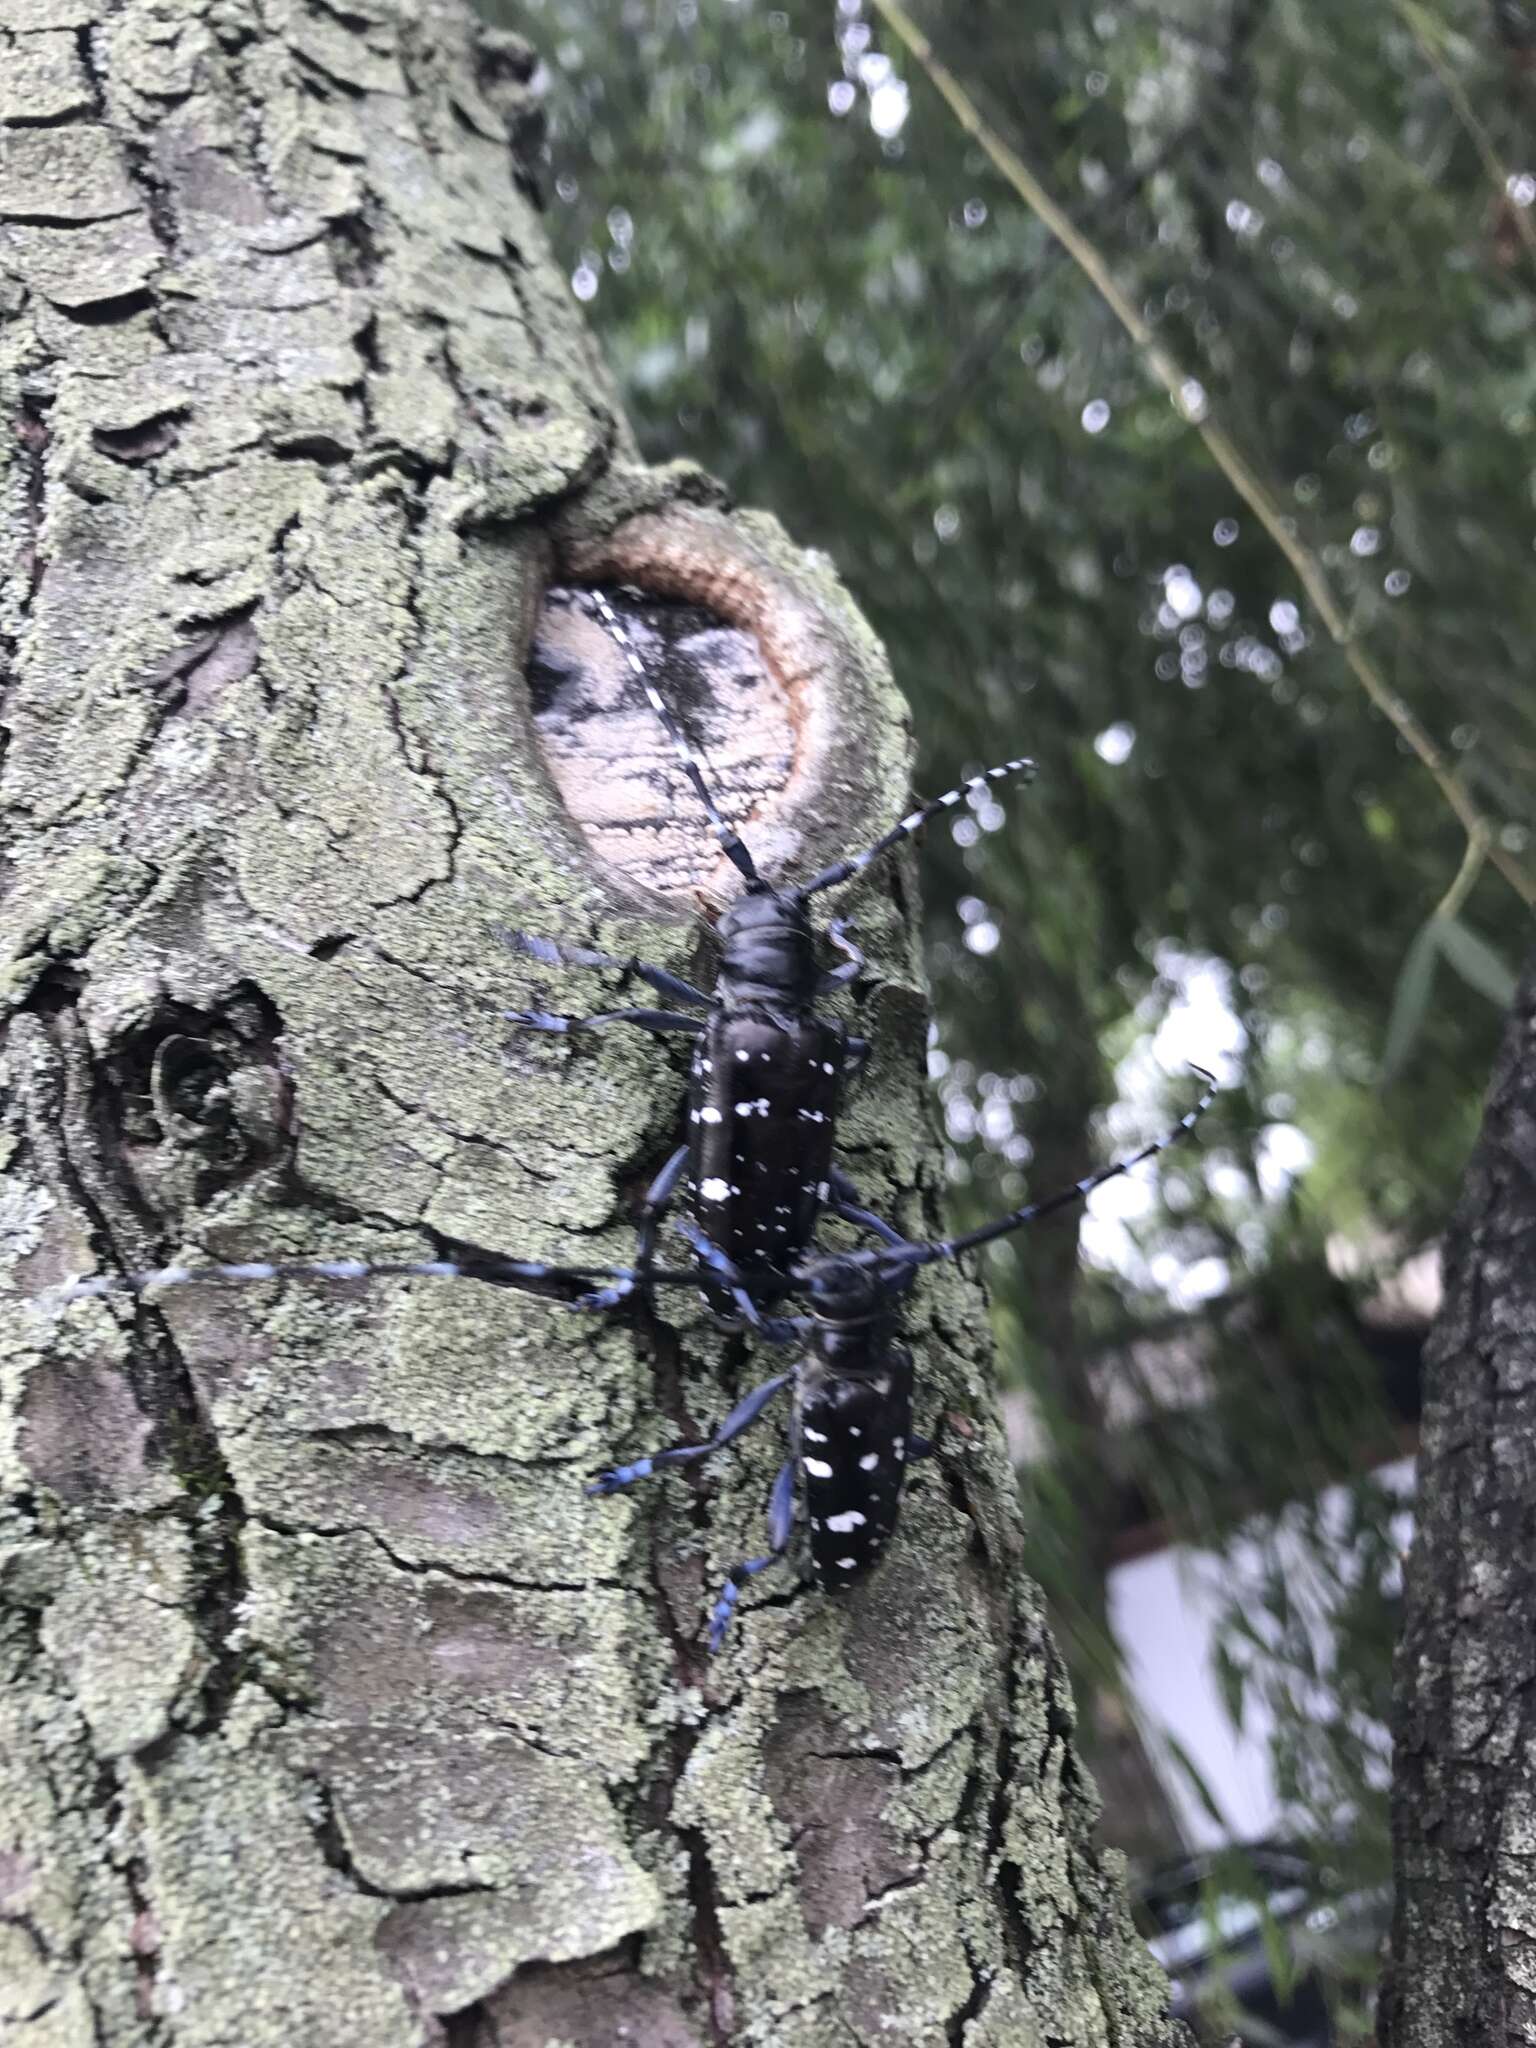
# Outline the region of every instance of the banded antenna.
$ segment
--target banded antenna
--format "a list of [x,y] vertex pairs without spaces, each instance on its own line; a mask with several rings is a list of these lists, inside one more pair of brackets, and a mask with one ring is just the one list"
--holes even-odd
[[900,1271],[954,1257],[1004,1236],[1088,1196],[1100,1186],[1131,1171],[1137,1165],[1171,1147],[1191,1131],[1210,1106],[1218,1090],[1214,1075],[1193,1064],[1190,1069],[1204,1084],[1200,1098],[1173,1129],[1124,1158],[1098,1170],[1052,1196],[1024,1205],[961,1236],[924,1243],[910,1243],[894,1249],[857,1251],[840,1255],[853,1264],[878,1267],[882,1274],[892,1278]]
[[799,888],[799,895],[806,897],[839,884],[870,866],[879,856],[902,840],[913,836],[934,816],[957,805],[971,793],[985,789],[989,783],[1017,777],[1027,783],[1036,779],[1036,762],[1026,757],[1005,762],[966,779],[957,786],[908,814],[864,851],[831,864]]
[[641,686],[652,709],[668,737],[727,857],[750,885],[761,880],[748,847],[722,815],[705,778],[703,764],[661,693],[656,687],[634,641],[603,590],[593,587],[589,592],[595,612],[618,647]]

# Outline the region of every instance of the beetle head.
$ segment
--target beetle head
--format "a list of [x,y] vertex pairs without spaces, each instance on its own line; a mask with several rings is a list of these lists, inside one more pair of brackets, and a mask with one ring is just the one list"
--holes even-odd
[[737,999],[773,1002],[792,1009],[805,1007],[812,1001],[819,981],[813,931],[804,899],[795,891],[777,889],[759,882],[734,901],[722,916],[717,931],[721,952],[720,977]]

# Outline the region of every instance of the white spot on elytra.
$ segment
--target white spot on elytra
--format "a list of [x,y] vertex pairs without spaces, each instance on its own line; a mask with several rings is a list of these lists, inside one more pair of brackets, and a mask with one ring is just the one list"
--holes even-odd
[[806,1440],[824,1444],[828,1439],[826,1435],[807,1426],[803,1429]]
[[836,1559],[837,1568],[846,1571],[851,1571],[857,1569],[858,1559],[851,1557]]
[[698,1191],[704,1201],[717,1202],[724,1201],[732,1191],[727,1183],[719,1177],[712,1177],[703,1181]]
[[738,1048],[735,1055],[736,1059],[741,1062],[746,1062],[750,1057],[749,1053],[746,1049]]
[[829,1182],[823,1181],[817,1184],[816,1189],[817,1199],[825,1203],[829,1196]]
[[896,1436],[893,1442],[893,1448],[894,1454],[898,1460],[904,1456],[905,1446],[905,1436]]
[[699,1120],[707,1124],[717,1124],[721,1122],[721,1113],[717,1108],[706,1106],[699,1111]]
[[877,1452],[871,1452],[862,1456],[858,1461],[860,1468],[866,1471],[872,1471],[878,1466],[879,1457]]
[[827,1527],[838,1533],[849,1533],[854,1529],[865,1524],[866,1518],[862,1513],[856,1510],[849,1510],[844,1513],[827,1517]]
[[857,1438],[862,1436],[862,1431],[860,1427],[856,1426],[850,1426],[848,1433],[851,1436]]
[[832,1475],[832,1466],[824,1461],[807,1457],[804,1461],[804,1468],[807,1474],[818,1479],[830,1479]]

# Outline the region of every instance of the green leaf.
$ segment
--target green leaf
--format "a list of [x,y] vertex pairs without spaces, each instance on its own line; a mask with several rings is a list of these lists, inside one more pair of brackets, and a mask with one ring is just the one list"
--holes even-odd
[[1162,1728],[1159,1734],[1173,1760],[1188,1781],[1196,1797],[1207,1816],[1225,1837],[1231,1835],[1231,1827],[1206,1779],[1191,1755],[1171,1731]]
[[1479,935],[1455,918],[1440,919],[1440,947],[1448,963],[1466,983],[1503,1011],[1512,1005],[1516,988],[1516,977],[1493,947]]
[[1382,1086],[1398,1079],[1411,1057],[1427,1010],[1445,920],[1432,916],[1415,936],[1404,957],[1393,996],[1378,1078]]
[[1218,1639],[1215,1645],[1213,1659],[1215,1673],[1227,1713],[1235,1729],[1242,1730],[1248,1671],[1245,1666],[1231,1655],[1226,1645]]

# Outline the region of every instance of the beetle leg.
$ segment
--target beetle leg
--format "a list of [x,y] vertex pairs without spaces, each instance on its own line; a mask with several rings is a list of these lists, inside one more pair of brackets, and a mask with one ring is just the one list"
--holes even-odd
[[844,964],[822,974],[819,985],[820,991],[825,993],[844,986],[857,978],[866,966],[866,956],[849,936],[854,928],[851,920],[833,919],[829,926],[827,936],[834,947],[846,956]]
[[767,1342],[779,1344],[797,1342],[810,1326],[811,1319],[800,1317],[781,1317],[765,1315],[754,1301],[737,1266],[725,1253],[713,1244],[691,1218],[678,1218],[675,1227],[690,1245],[699,1259],[731,1295],[744,1322]]
[[782,1467],[775,1481],[769,1504],[770,1551],[761,1557],[740,1563],[732,1568],[711,1612],[709,1634],[710,1655],[718,1653],[743,1588],[752,1577],[780,1560],[788,1547],[794,1526],[794,1466],[791,1460]]
[[647,1191],[638,1218],[639,1231],[634,1271],[629,1277],[581,1298],[578,1306],[594,1309],[613,1307],[644,1284],[646,1272],[654,1257],[660,1218],[674,1194],[688,1160],[689,1148],[685,1143],[671,1155]]
[[632,956],[622,959],[591,949],[569,945],[510,930],[504,935],[516,949],[548,965],[565,968],[612,970],[640,978],[659,993],[688,1006],[708,1010],[713,998],[677,975]]
[[757,1421],[771,1401],[793,1378],[793,1372],[785,1372],[753,1389],[728,1415],[710,1439],[704,1444],[677,1446],[637,1461],[602,1473],[584,1488],[589,1496],[606,1496],[668,1467],[703,1460],[721,1449],[741,1435]]
[[581,1018],[559,1015],[538,1010],[508,1010],[501,1013],[504,1018],[534,1030],[561,1034],[604,1029],[616,1023],[628,1023],[652,1033],[680,1032],[695,1035],[703,1033],[703,1021],[678,1013],[645,1008],[626,1008]]

